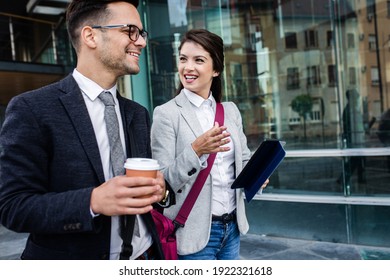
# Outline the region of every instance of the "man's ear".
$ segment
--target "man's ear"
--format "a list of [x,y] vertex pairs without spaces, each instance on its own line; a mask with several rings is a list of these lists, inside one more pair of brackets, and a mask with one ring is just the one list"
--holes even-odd
[[96,36],[95,29],[89,26],[84,26],[81,31],[80,40],[81,38],[82,43],[86,45],[91,48],[95,48],[96,46]]

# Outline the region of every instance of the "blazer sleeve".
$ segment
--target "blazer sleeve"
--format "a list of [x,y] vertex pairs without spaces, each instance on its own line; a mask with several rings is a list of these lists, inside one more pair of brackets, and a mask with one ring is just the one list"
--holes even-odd
[[[50,162],[54,155],[54,150],[50,148],[54,137],[53,127],[46,127],[38,120],[44,118],[44,114],[56,114],[52,111],[43,113],[47,108],[40,108],[32,107],[26,98],[22,95],[12,99],[7,108],[5,121],[3,125],[0,137],[2,152],[0,158],[0,220],[2,224],[13,231],[20,232],[42,233],[46,234],[91,231],[95,228],[89,207],[92,186],[84,188],[79,186],[68,191],[56,189],[55,182],[51,182],[50,169]],[[58,165],[66,166],[69,162],[57,162]],[[77,177],[78,173],[72,176]]]
[[191,144],[195,140],[195,136],[183,119],[177,107],[171,101],[161,106],[156,107],[153,114],[153,120],[151,134],[152,156],[159,161],[163,173],[165,178],[169,183],[173,190],[176,192],[190,182],[195,180],[200,170],[205,167],[201,165],[199,158],[193,150]]

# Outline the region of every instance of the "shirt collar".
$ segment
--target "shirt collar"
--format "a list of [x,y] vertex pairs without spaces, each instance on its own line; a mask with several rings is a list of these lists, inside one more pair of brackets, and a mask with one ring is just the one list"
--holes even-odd
[[98,97],[101,92],[105,91],[109,91],[113,95],[115,104],[117,104],[117,100],[116,93],[117,87],[115,84],[112,88],[108,89],[104,89],[101,87],[95,82],[91,80],[82,74],[76,69],[74,69],[73,74],[73,76],[80,88],[83,93],[92,101],[93,101]]
[[215,108],[215,104],[216,102],[210,91],[210,93],[208,99],[205,99],[195,93],[192,92],[187,89],[183,88],[184,93],[191,103],[198,108],[200,108],[201,105],[206,102],[211,103],[211,105],[214,109]]

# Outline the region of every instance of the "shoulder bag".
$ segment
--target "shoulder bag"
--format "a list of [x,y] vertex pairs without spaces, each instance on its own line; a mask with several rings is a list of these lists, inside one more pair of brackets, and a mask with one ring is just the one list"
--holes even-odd
[[[179,228],[184,227],[185,223],[206,180],[210,172],[214,162],[216,155],[215,153],[209,155],[207,162],[207,168],[203,169],[199,174],[176,217],[173,221],[162,214],[162,209],[153,209],[151,213],[156,225],[163,252],[166,260],[174,260],[178,259],[177,251],[176,232]],[[221,126],[224,124],[224,110],[221,103],[217,103],[215,119]]]

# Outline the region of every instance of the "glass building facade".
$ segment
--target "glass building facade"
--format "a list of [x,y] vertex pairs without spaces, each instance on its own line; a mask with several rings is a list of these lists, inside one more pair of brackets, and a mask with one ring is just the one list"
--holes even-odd
[[[250,149],[254,151],[264,139],[279,139],[285,141],[286,158],[271,177],[268,186],[263,193],[246,205],[250,224],[250,233],[313,240],[390,247],[390,103],[390,1],[382,0],[141,0],[139,9],[145,29],[149,32],[148,44],[140,59],[141,71],[138,75],[122,78],[118,86],[123,94],[147,107],[151,114],[154,108],[174,97],[178,83],[177,67],[178,47],[182,35],[191,28],[205,28],[221,36],[225,43],[224,100],[236,103],[242,115],[244,128]],[[11,96],[59,79],[73,69],[76,59],[68,40],[63,19],[64,8],[47,22],[30,10],[27,18],[0,12],[0,82],[5,89],[0,95],[0,121],[3,122],[5,108]],[[47,5],[49,1],[37,1]]]
[[[193,28],[204,28],[222,36],[225,46],[224,100],[235,102],[241,112],[249,146],[253,152],[263,139],[280,139],[286,142],[287,157],[271,177],[267,189],[247,205],[251,233],[287,237],[370,245],[390,246],[390,182],[389,113],[390,99],[390,1],[372,0],[145,0],[140,7],[145,29],[150,33],[143,73],[132,78],[132,90],[134,99],[141,99],[150,110],[174,97],[178,83],[177,69],[178,47],[182,34]],[[145,87],[149,95],[142,98]]]

